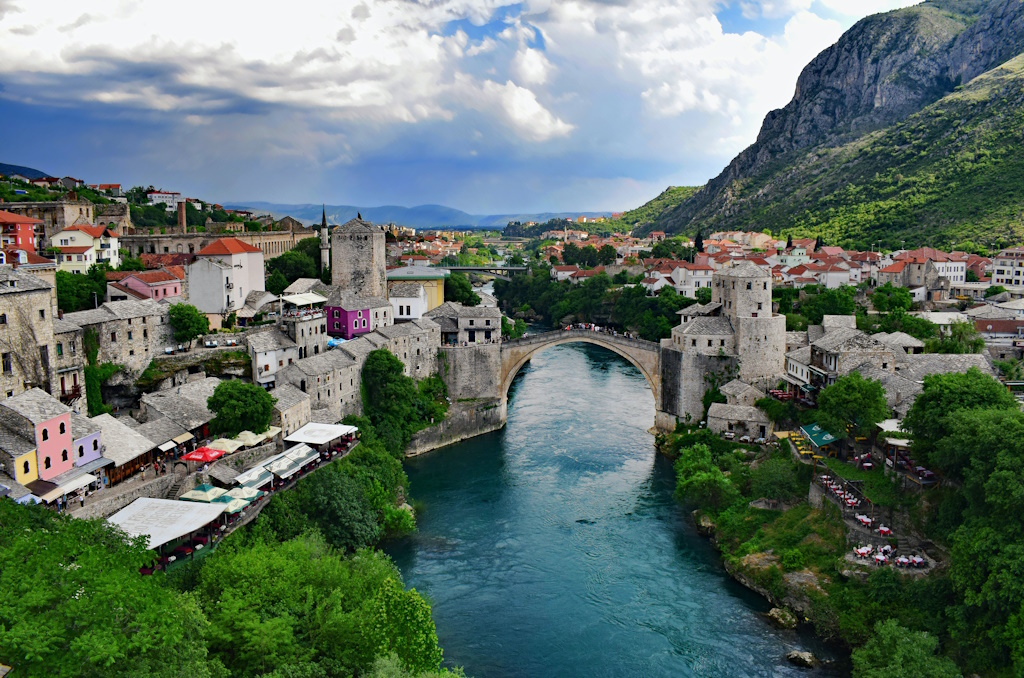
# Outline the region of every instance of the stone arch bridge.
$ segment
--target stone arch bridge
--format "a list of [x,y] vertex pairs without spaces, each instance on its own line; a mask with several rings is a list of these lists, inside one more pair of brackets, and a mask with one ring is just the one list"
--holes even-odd
[[512,382],[519,371],[534,354],[543,349],[560,344],[579,342],[588,343],[603,347],[623,357],[638,369],[647,380],[654,396],[656,406],[661,404],[661,375],[660,346],[656,343],[602,332],[586,330],[556,330],[500,343],[500,366],[499,381],[501,398],[505,400]]

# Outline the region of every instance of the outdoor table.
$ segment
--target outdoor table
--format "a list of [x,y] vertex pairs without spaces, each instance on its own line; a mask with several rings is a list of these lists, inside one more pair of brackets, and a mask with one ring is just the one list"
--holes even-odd
[[853,507],[858,503],[856,499],[851,497],[847,498],[846,502],[848,506]]
[[918,556],[913,556],[910,560],[915,567],[920,567],[925,563],[924,559]]
[[909,564],[910,564],[911,560],[906,557],[902,556],[897,559],[896,563],[901,566],[905,566]]
[[874,559],[877,564],[884,564],[888,560],[886,556],[882,554],[876,554]]
[[887,536],[891,535],[891,529],[887,527],[884,526],[880,526],[879,530],[879,534],[882,536]]
[[864,462],[862,466],[864,470],[869,470],[873,469],[873,465],[872,462]]
[[176,556],[172,556],[174,555],[167,557],[167,561],[168,563],[175,562],[176,560]]

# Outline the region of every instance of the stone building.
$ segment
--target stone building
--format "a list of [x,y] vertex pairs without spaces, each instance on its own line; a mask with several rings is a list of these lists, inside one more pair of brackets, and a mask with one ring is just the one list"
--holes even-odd
[[[772,312],[772,279],[770,273],[749,261],[742,261],[713,273],[712,302],[692,305],[680,311],[682,322],[672,330],[672,337],[661,341],[661,355],[663,366],[662,401],[658,417],[688,415],[699,417],[703,412],[703,395],[710,382],[726,383],[736,378],[758,390],[770,387],[784,373],[787,342],[785,317]],[[661,427],[672,426],[672,421],[658,421]]]
[[[121,236],[121,245],[133,256],[140,256],[144,254],[195,254],[221,237],[215,233],[168,233],[152,232],[140,233],[137,227],[135,233]],[[303,239],[317,236],[311,229],[290,231],[233,232],[232,236],[260,250],[266,261],[293,249]]]
[[714,403],[709,408],[707,420],[707,429],[717,434],[732,433],[737,437],[748,436],[754,439],[765,438],[774,430],[773,424],[763,411],[755,406]]
[[129,372],[137,374],[142,372],[153,358],[163,353],[164,347],[171,345],[172,330],[168,321],[168,305],[147,299],[108,302],[95,309],[66,314],[63,318],[89,331],[95,331],[98,337],[99,349],[97,359],[99,363],[108,362],[124,366]]
[[385,235],[381,229],[357,217],[334,229],[331,235],[331,273],[333,285],[362,297],[387,297],[386,276],[386,258]]
[[83,340],[84,336],[84,328],[61,316],[53,320],[53,328],[55,344],[55,379],[53,383],[52,395],[70,407],[77,410],[83,408],[85,395],[84,386],[84,370],[86,363],[86,357]]
[[298,358],[304,358],[322,353],[326,350],[328,337],[327,322],[322,304],[327,301],[324,297],[313,292],[309,292],[299,295],[286,295],[281,297],[281,312],[278,325],[297,347]]
[[297,430],[311,421],[311,404],[310,397],[290,384],[283,384],[271,391],[271,395],[276,399],[272,414],[271,425],[276,426],[282,429],[282,438],[289,436]]
[[299,349],[295,342],[279,329],[275,327],[260,331],[248,336],[247,343],[250,357],[252,361],[252,372],[254,382],[264,388],[272,388],[276,385],[279,372],[299,359]]
[[56,314],[56,299],[54,287],[38,277],[6,265],[0,267],[0,384],[0,398],[14,396],[34,387],[49,391],[53,388],[54,366],[54,331],[53,320]]
[[350,354],[337,349],[296,361],[279,372],[278,384],[289,384],[309,396],[312,420],[324,423],[335,423],[347,415],[361,413],[360,380],[360,373],[363,361],[358,361]]
[[480,306],[468,307],[456,302],[445,302],[438,307],[424,314],[424,318],[434,320],[440,327],[440,340],[443,345],[460,345],[482,343],[498,343],[501,339],[501,311],[497,308]]
[[[140,401],[139,419],[143,424],[164,419],[170,420],[198,439],[208,438],[210,434],[208,423],[214,419],[215,414],[207,408],[207,402],[222,381],[215,377],[206,377],[205,379],[185,384],[174,388],[143,395]],[[151,440],[155,439],[141,428],[139,430]]]
[[48,248],[52,235],[75,224],[94,225],[95,207],[91,201],[76,198],[72,192],[59,200],[48,202],[22,202],[5,204],[6,211],[40,220],[35,230],[36,249],[41,252]]

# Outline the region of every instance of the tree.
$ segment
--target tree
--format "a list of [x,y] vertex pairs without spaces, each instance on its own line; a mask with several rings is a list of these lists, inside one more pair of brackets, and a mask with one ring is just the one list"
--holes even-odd
[[350,554],[358,549],[375,545],[381,536],[380,526],[370,504],[365,501],[362,489],[354,479],[332,467],[329,472],[315,473],[301,481],[299,491],[301,503],[312,509],[310,517],[331,545]]
[[526,328],[526,323],[521,319],[517,319],[513,322],[506,317],[502,316],[502,336],[508,339],[516,339],[521,337],[525,334]]
[[707,304],[711,302],[712,298],[712,291],[710,287],[703,288],[698,288],[695,293],[698,302],[702,304]]
[[907,311],[911,309],[913,302],[912,296],[906,288],[893,286],[892,284],[887,282],[886,284],[878,287],[871,297],[872,304],[877,311],[884,312],[899,310]]
[[299,241],[292,250],[309,256],[315,263],[316,269],[320,270],[322,266],[320,244],[320,239],[317,237],[308,237]]
[[463,274],[459,272],[453,272],[445,279],[444,286],[444,294],[445,300],[457,302],[467,306],[477,306],[480,302],[480,297],[473,290],[472,285],[467,277]]
[[414,432],[443,419],[446,409],[442,400],[418,389],[414,380],[404,374],[404,364],[385,348],[372,351],[368,354],[361,373],[364,397],[364,411],[389,451],[398,458]]
[[204,639],[206,620],[195,599],[160,583],[156,577],[141,577],[138,569],[153,563],[154,554],[146,548],[146,538],[130,538],[104,520],[77,520],[35,505],[23,506],[9,501],[0,501],[0,662],[14,667],[13,675],[71,677],[128,675],[160,677],[183,676],[209,676]]
[[317,266],[314,259],[305,253],[294,249],[283,253],[268,262],[267,267],[271,272],[280,271],[289,284],[300,278],[317,278]]
[[988,298],[1007,292],[1004,286],[998,285],[994,285],[986,289],[984,293],[984,298]]
[[575,243],[567,242],[564,246],[562,254],[562,260],[567,265],[576,265],[580,263],[580,248]]
[[966,269],[966,273],[965,282],[981,282],[978,276],[973,269]]
[[276,295],[281,295],[290,284],[288,280],[282,272],[278,270],[274,270],[266,279],[266,290]]
[[617,258],[617,253],[614,247],[610,243],[602,246],[598,252],[598,263],[604,265],[611,265],[615,263]]
[[836,382],[822,390],[818,399],[818,423],[839,440],[848,437],[848,427],[852,427],[855,435],[869,435],[878,423],[886,419],[889,413],[884,389],[879,381],[864,378],[857,372],[853,372],[838,378]]
[[934,374],[924,377],[922,391],[903,420],[903,426],[913,433],[913,450],[922,457],[930,461],[939,442],[955,434],[956,421],[950,415],[960,410],[987,409],[1000,409],[1017,410],[1018,406],[1015,398],[1003,385],[991,377],[972,367],[965,373]]
[[854,678],[891,678],[895,676],[913,676],[917,678],[959,678],[962,674],[950,659],[935,655],[939,643],[938,639],[925,632],[914,632],[900,625],[896,619],[889,619],[875,624],[875,635],[862,647],[854,651],[852,657]]
[[697,444],[680,451],[680,455],[675,464],[677,477],[676,496],[681,500],[709,510],[716,511],[724,509],[736,502],[740,497],[739,492],[731,482],[713,462],[710,449],[704,444]]
[[173,331],[173,337],[176,342],[187,342],[190,346],[194,339],[209,332],[209,321],[205,314],[194,306],[184,303],[178,303],[171,306],[167,316]]
[[806,483],[802,483],[798,474],[798,470],[791,460],[776,457],[765,461],[758,465],[751,473],[750,495],[754,497],[775,500],[786,500],[804,495],[808,492]]
[[790,251],[793,247],[793,242],[792,235],[788,235],[787,238],[786,249]]
[[949,327],[948,331],[943,333],[940,337],[927,340],[924,350],[929,353],[954,354],[971,354],[980,353],[984,350],[985,344],[984,340],[978,333],[973,323],[965,321],[954,321]]
[[799,312],[812,324],[816,325],[821,324],[824,315],[854,315],[855,307],[853,297],[856,292],[855,288],[847,286],[840,288],[823,290],[819,293],[810,295],[800,303]]
[[220,383],[207,401],[207,406],[216,416],[210,423],[211,431],[222,433],[227,437],[233,437],[245,429],[260,434],[269,428],[274,405],[276,401],[267,391],[257,385],[235,380],[229,380]]

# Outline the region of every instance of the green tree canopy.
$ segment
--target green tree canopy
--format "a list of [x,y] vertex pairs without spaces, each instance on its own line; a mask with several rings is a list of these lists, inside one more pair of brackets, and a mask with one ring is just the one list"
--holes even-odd
[[290,283],[289,281],[282,272],[278,270],[274,270],[267,278],[265,283],[266,290],[276,295],[281,295]]
[[194,306],[184,303],[178,303],[171,306],[168,315],[169,322],[173,331],[173,337],[176,342],[186,342],[190,345],[196,338],[209,332],[209,321],[205,314]]
[[[439,422],[444,416],[446,409],[443,399],[446,394],[439,378],[421,380],[419,388],[413,379],[405,375],[403,363],[386,349],[381,348],[369,353],[362,369],[362,375],[364,412],[392,454],[399,456],[413,433],[433,423]],[[440,389],[434,386],[440,381]]]
[[894,619],[889,619],[875,625],[875,635],[862,647],[853,652],[853,678],[892,678],[896,676],[913,676],[917,678],[959,678],[961,673],[953,662],[935,654],[938,647],[938,639],[924,632],[914,632],[902,626]]
[[452,301],[460,303],[466,306],[477,306],[480,302],[480,298],[473,290],[472,285],[467,277],[460,272],[453,272],[445,279],[444,286],[444,296],[446,301]]
[[823,389],[818,398],[818,423],[839,440],[848,437],[848,426],[852,426],[856,435],[869,435],[878,423],[886,419],[890,412],[886,402],[884,389],[879,381],[863,378],[857,371],[838,378],[835,383]]
[[812,294],[800,302],[799,312],[813,325],[821,324],[824,315],[854,315],[855,307],[853,296],[856,292],[855,288],[847,286],[833,289],[825,289],[816,294]]
[[228,380],[220,383],[207,401],[207,406],[216,416],[210,423],[211,430],[229,437],[233,437],[245,429],[260,434],[269,428],[274,405],[276,401],[267,391],[257,385],[235,380]]
[[[316,278],[318,271],[316,261],[308,253],[294,249],[283,253],[267,262],[267,269],[272,273],[277,271],[282,274],[289,284],[300,278]],[[315,240],[311,238],[307,240]]]
[[194,599],[160,584],[156,578],[139,576],[139,567],[153,563],[153,553],[145,548],[145,538],[130,539],[103,520],[88,521],[73,519],[38,506],[23,506],[7,500],[0,502],[0,662],[14,667],[14,675],[44,676],[60,678],[125,675],[160,677],[185,676],[209,676],[204,639],[206,620]]
[[610,243],[602,246],[598,252],[598,263],[602,265],[611,265],[615,263],[617,259],[617,253],[614,247]]
[[972,367],[965,373],[954,373],[930,375],[924,378],[922,391],[903,420],[903,426],[913,433],[913,449],[916,454],[932,463],[939,460],[933,458],[938,443],[954,434],[954,420],[949,416],[959,410],[982,409],[1019,409],[1014,397],[1000,382]]
[[979,335],[973,323],[965,321],[956,321],[950,324],[949,329],[936,338],[931,339],[926,342],[925,351],[929,353],[956,354],[971,354],[983,352],[985,344],[984,339]]
[[877,288],[871,296],[872,304],[878,312],[887,312],[899,309],[905,311],[910,310],[913,305],[913,300],[910,292],[906,288],[893,286],[890,282]]

